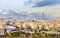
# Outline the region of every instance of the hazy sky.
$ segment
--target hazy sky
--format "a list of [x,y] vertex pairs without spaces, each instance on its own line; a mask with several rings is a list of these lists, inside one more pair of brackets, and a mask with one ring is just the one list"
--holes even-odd
[[[38,12],[39,13],[44,12],[46,14],[50,14],[56,16],[60,16],[60,0],[0,0],[0,10],[5,9],[11,9],[17,12],[17,13],[22,12],[29,12],[27,13]],[[17,10],[18,9],[20,10]]]

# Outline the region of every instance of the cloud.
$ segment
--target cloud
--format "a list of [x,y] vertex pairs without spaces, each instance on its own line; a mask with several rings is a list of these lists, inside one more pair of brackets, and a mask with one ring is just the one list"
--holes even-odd
[[39,2],[42,2],[44,0],[26,0],[24,2],[26,7],[27,6],[31,6],[31,7],[35,5]]
[[0,0],[0,9],[20,9],[24,7],[26,8],[29,7],[39,7],[51,5],[56,5],[54,4],[60,3],[60,0]]
[[60,0],[24,0],[24,4],[25,6],[36,7],[48,6],[52,6],[57,4],[60,3]]
[[41,2],[37,2],[36,5],[32,6],[34,7],[38,7],[47,6],[52,6],[57,4],[60,3],[60,0],[45,0]]
[[16,9],[20,8],[24,5],[24,1],[26,0],[0,0],[0,9]]

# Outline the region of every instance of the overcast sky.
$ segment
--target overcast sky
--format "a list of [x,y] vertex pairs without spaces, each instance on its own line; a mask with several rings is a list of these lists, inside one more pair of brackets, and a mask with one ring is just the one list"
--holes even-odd
[[[0,10],[5,9],[11,9],[19,13],[20,11],[23,12],[29,12],[27,13],[38,12],[39,13],[44,12],[46,14],[50,14],[56,16],[60,16],[60,0],[0,0]],[[18,10],[17,11],[17,9],[18,9]]]

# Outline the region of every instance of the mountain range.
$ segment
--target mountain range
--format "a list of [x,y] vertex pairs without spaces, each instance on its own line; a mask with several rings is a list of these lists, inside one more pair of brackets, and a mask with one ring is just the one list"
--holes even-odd
[[0,18],[18,18],[29,19],[27,18],[36,19],[42,19],[46,20],[51,19],[55,19],[57,18],[51,15],[45,15],[44,13],[40,13],[40,15],[38,12],[32,13],[26,14],[28,13],[17,13],[14,11],[10,10],[9,12],[8,10],[8,14],[4,14],[2,13],[4,12],[0,13]]

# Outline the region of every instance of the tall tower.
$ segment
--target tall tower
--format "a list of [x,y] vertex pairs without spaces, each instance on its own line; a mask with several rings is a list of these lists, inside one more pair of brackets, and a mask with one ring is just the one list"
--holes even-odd
[[43,12],[42,14],[42,19],[45,20],[47,19],[45,14]]

